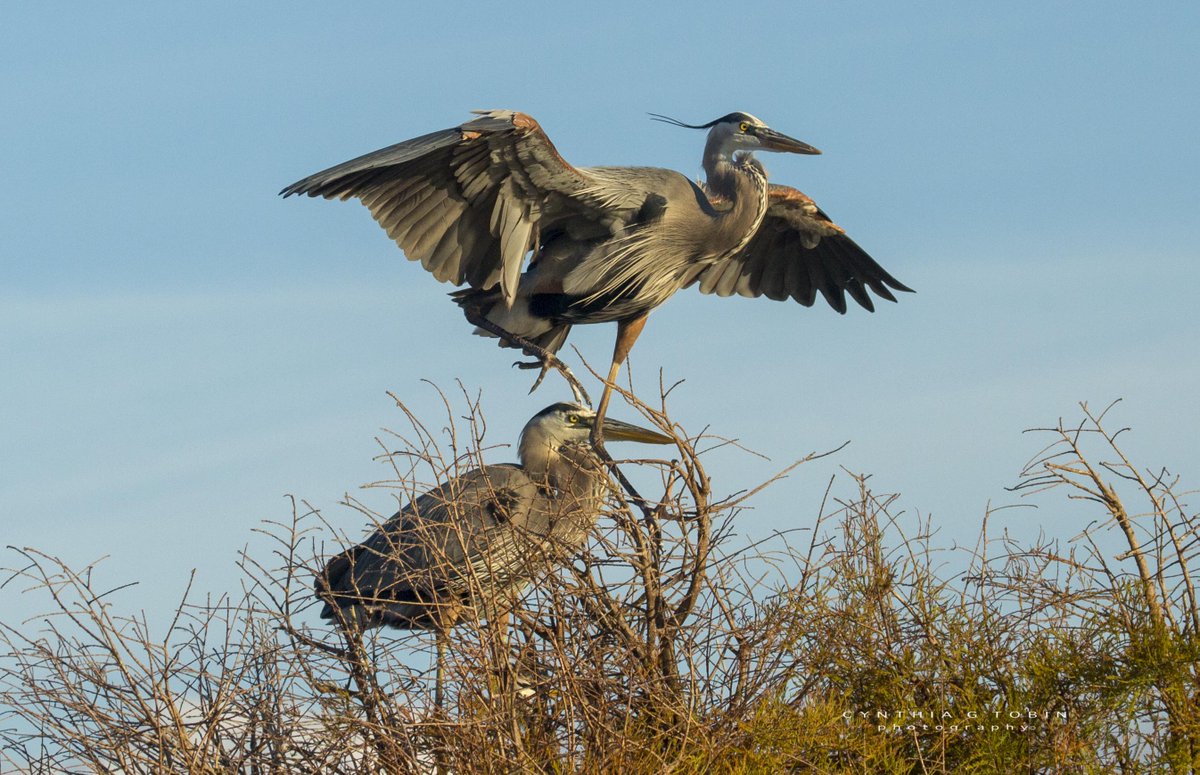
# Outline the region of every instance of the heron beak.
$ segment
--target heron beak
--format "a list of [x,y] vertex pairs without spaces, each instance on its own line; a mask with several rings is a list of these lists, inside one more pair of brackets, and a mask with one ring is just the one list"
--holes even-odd
[[675,442],[673,438],[657,432],[607,417],[603,420],[602,427],[604,441],[633,441],[654,444],[670,444]]
[[766,127],[759,127],[755,133],[765,150],[795,153],[809,155],[820,155],[821,151],[810,145]]

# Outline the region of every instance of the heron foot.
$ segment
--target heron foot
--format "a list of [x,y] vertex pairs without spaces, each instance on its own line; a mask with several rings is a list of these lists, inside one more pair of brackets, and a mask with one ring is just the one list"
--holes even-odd
[[[548,361],[533,361],[527,362],[517,361],[512,365],[521,369],[541,369],[529,391],[531,395],[540,385],[553,365]],[[582,397],[568,377],[568,382],[571,386],[577,403],[583,403],[587,398],[585,393]],[[561,368],[569,370],[565,365]],[[565,379],[568,374],[564,374]]]
[[581,383],[567,366],[554,354],[537,344],[521,336],[507,331],[481,315],[467,313],[468,322],[520,348],[524,353],[538,360],[530,362],[517,362],[513,365],[523,369],[542,369],[530,390],[531,394],[539,386],[550,369],[558,371],[568,383],[578,404],[591,407],[591,400]]

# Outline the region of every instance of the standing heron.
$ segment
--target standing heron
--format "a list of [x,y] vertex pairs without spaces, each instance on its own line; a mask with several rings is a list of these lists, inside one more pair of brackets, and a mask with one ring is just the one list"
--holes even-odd
[[588,440],[594,423],[603,422],[604,439],[666,444],[674,441],[670,436],[612,419],[598,420],[594,411],[575,404],[557,403],[542,410],[525,424],[518,446],[519,464],[486,465],[451,480],[422,495],[384,523],[362,543],[332,558],[316,577],[316,596],[325,602],[320,615],[354,632],[385,625],[402,629],[436,629],[439,635],[437,696],[440,702],[442,637],[466,609],[481,605],[490,619],[499,597],[522,587],[552,560],[565,556],[581,546],[598,517],[605,494],[606,470]]
[[891,290],[910,291],[871,258],[798,189],[768,184],[766,170],[752,151],[819,154],[814,147],[773,130],[756,117],[737,111],[703,125],[691,125],[661,116],[655,118],[683,127],[709,130],[702,163],[707,180],[697,184],[675,171],[645,167],[575,167],[565,162],[534,118],[516,111],[491,110],[466,123],[390,146],[315,174],[285,188],[280,194],[360,199],[411,260],[418,261],[439,280],[469,287],[452,294],[479,332],[500,336],[502,345],[522,347],[546,362],[563,345],[572,325],[616,321],[618,327],[612,362],[597,412],[603,418],[620,367],[643,328],[648,313],[680,289],[696,283],[702,293],[792,299],[811,307],[818,292],[841,314],[846,311],[846,294],[867,310],[875,309],[868,291],[894,302]]

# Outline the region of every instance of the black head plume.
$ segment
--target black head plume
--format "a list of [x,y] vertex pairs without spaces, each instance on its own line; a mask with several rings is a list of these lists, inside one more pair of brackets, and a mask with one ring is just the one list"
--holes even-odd
[[654,120],[685,128],[700,129],[708,129],[718,124],[727,122],[732,123],[747,121],[756,121],[750,116],[741,112],[734,112],[702,125],[692,125],[664,115],[653,113],[647,113]]

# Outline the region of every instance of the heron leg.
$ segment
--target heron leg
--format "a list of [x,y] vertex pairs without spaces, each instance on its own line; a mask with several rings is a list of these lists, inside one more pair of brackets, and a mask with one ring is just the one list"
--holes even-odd
[[496,611],[493,615],[493,619],[489,624],[497,667],[500,678],[500,690],[506,692],[511,690],[510,684],[512,677],[511,652],[511,642],[509,634],[509,623],[510,613],[507,609],[503,611]]
[[436,633],[434,705],[438,715],[442,715],[444,708],[444,670],[446,643],[447,634],[445,628],[439,627]]
[[645,325],[649,313],[644,313],[636,317],[619,321],[613,358],[596,413],[591,435],[594,444],[602,446],[603,440],[602,425],[621,364],[624,362]]
[[510,630],[509,626],[510,622],[511,610],[506,609],[495,614],[495,623],[494,628],[498,635],[502,649],[507,651],[510,646]]
[[466,314],[468,322],[500,338],[520,347],[524,353],[539,359],[533,363],[518,362],[514,364],[520,368],[540,368],[540,372],[529,392],[531,393],[539,387],[548,371],[552,368],[558,371],[568,383],[577,402],[583,405],[591,406],[591,400],[583,386],[567,365],[553,353],[526,338],[508,331],[479,314],[469,311]]
[[[444,674],[446,643],[448,636],[448,628],[439,625],[436,630],[435,662],[434,711],[436,719],[440,721],[445,718],[444,709]],[[440,742],[434,752],[435,760],[434,772],[438,775],[444,775],[449,772],[446,750]]]

